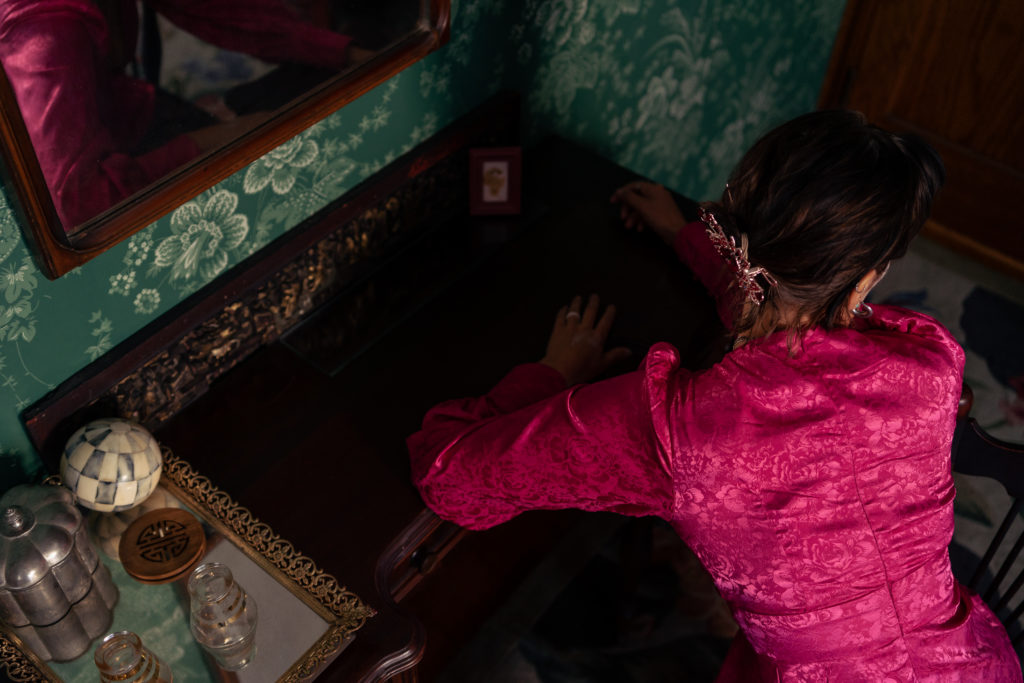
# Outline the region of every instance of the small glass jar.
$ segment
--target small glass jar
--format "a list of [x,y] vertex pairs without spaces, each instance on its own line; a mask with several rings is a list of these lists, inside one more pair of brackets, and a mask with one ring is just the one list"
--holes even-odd
[[252,661],[256,654],[257,605],[234,579],[228,567],[220,563],[212,562],[201,565],[194,570],[188,581],[188,589],[190,597],[190,628],[194,637],[204,650],[214,657],[221,668],[230,671],[242,669]]
[[94,661],[99,671],[101,683],[173,683],[173,675],[169,667],[143,645],[138,635],[128,630],[108,634],[97,648],[94,657]]

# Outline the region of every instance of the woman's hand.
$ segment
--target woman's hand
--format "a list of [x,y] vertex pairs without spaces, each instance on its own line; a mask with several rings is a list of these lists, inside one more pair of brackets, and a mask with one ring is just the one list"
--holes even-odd
[[620,205],[620,216],[627,228],[640,231],[645,227],[649,228],[668,244],[672,244],[678,232],[687,222],[679,210],[670,192],[661,185],[646,181],[634,181],[623,186],[613,193],[611,201]]
[[546,354],[540,362],[549,366],[560,372],[570,386],[592,380],[605,371],[610,365],[629,356],[631,352],[622,346],[605,352],[604,346],[615,315],[614,306],[608,306],[598,320],[599,298],[592,294],[581,314],[581,297],[575,297],[569,306],[563,306],[558,312],[548,344]]

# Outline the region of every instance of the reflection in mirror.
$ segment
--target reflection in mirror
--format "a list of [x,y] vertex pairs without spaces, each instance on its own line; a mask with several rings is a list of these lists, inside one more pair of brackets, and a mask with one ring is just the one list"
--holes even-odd
[[[375,18],[363,12],[350,12],[345,2],[315,4],[290,0],[146,0],[140,17],[135,0],[0,0],[0,55],[65,231],[72,235],[80,225],[196,157],[224,145],[269,117],[270,113],[349,66],[366,61],[391,38],[412,29],[418,17],[418,0],[382,4],[388,11]],[[163,68],[163,62],[180,68]]]
[[[8,110],[13,102],[21,112],[0,111],[0,133],[11,172],[25,208],[37,248],[70,251],[69,265],[42,263],[50,276],[58,275],[108,247],[198,193],[436,47],[446,38],[448,0],[0,0],[0,60],[10,93],[0,77],[0,108]],[[152,198],[151,204],[136,212],[130,225],[119,215]],[[168,182],[178,183],[182,189],[165,190]]]

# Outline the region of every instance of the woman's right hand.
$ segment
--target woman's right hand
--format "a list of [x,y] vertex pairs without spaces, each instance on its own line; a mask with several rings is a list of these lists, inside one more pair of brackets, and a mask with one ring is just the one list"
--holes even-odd
[[565,379],[569,386],[591,381],[606,371],[611,365],[629,357],[631,352],[624,346],[605,351],[605,344],[615,316],[615,306],[608,306],[602,315],[598,317],[600,301],[597,295],[591,295],[582,311],[582,297],[576,296],[569,306],[563,306],[557,314],[544,358],[540,362],[558,371]]
[[620,216],[627,228],[638,230],[649,228],[669,245],[671,245],[679,231],[687,223],[670,192],[661,185],[647,181],[633,181],[621,187],[612,194],[611,201],[620,205]]

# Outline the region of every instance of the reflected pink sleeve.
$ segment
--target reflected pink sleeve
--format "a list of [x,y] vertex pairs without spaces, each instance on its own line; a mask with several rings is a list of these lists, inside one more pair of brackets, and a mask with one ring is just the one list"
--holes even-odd
[[687,265],[708,291],[716,300],[719,317],[727,328],[732,328],[734,309],[734,282],[733,275],[708,238],[704,224],[698,220],[684,226],[677,234],[672,246],[683,263]]
[[474,529],[488,528],[527,510],[572,508],[610,511],[637,516],[650,515],[669,516],[672,503],[672,479],[667,458],[652,426],[651,405],[664,403],[663,398],[651,396],[665,387],[665,381],[649,382],[644,367],[635,372],[592,384],[565,389],[561,376],[549,367],[534,363],[515,368],[485,397],[444,402],[427,413],[421,430],[408,438],[413,478],[427,505],[442,517]]
[[317,26],[302,18],[296,10],[281,0],[145,0],[158,12],[183,29],[212,44],[251,55],[270,62],[293,62],[335,69],[343,67],[347,59],[347,47],[352,38]]
[[[103,119],[98,96],[112,86],[99,80],[98,28],[89,16],[76,11],[54,10],[6,23],[0,43],[0,58],[16,96],[37,157],[63,223],[67,228],[84,222],[196,156],[199,150],[188,138],[181,137],[138,159],[122,152],[123,142],[118,136],[126,131],[110,130]],[[140,81],[129,99],[139,116],[148,122],[153,98],[148,86]]]

